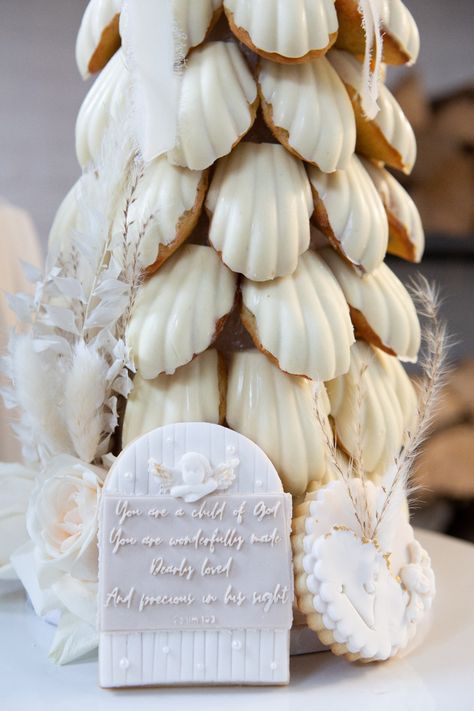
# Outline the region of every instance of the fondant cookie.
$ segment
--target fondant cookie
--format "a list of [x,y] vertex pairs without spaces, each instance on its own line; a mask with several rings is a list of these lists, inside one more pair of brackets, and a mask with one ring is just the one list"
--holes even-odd
[[176,147],[168,153],[170,162],[196,170],[202,170],[213,164],[218,158],[228,154],[251,127],[255,119],[258,101],[256,84],[237,45],[224,42],[211,42],[194,50],[186,64],[181,83],[178,113],[178,137]]
[[195,355],[207,349],[223,327],[225,319],[232,309],[235,300],[236,278],[221,261],[213,249],[203,246],[185,245],[151,278],[140,289],[128,329],[127,338],[139,374],[146,379],[153,379],[161,373],[172,373],[179,367],[191,361]]
[[209,239],[227,266],[255,281],[264,281],[290,274],[296,269],[299,255],[309,248],[310,228],[309,220],[313,210],[310,185],[303,165],[281,146],[275,144],[242,142],[229,156],[219,161],[206,199],[206,207],[211,216]]
[[347,52],[339,50],[332,50],[327,56],[346,86],[353,105],[357,128],[357,142],[356,147],[358,152],[370,158],[381,161],[406,173],[410,173],[416,158],[416,140],[413,130],[399,104],[387,88],[381,83],[379,93],[378,102],[380,109],[375,119],[369,121],[363,114],[360,97],[363,90],[363,74],[361,62],[355,57]]
[[381,264],[385,256],[388,242],[388,223],[382,201],[369,176],[358,158],[354,154],[351,158],[346,170],[339,170],[329,174],[322,172],[311,166],[308,173],[312,187],[315,207],[313,220],[337,250],[351,262],[365,272],[371,272]]
[[181,422],[209,422],[218,424],[224,422],[226,392],[225,369],[216,350],[211,349],[197,356],[188,364],[180,368],[172,375],[162,374],[152,380],[145,380],[139,373],[134,378],[132,391],[127,401],[123,422],[122,439],[122,447],[127,446],[133,439],[161,426]]
[[236,37],[256,53],[275,62],[290,63],[301,63],[323,54],[331,47],[337,36],[338,23],[333,0],[292,0],[290,4],[285,0],[224,0],[224,8],[231,28]]
[[[404,433],[410,425],[416,412],[416,395],[407,375],[398,360],[362,341],[358,341],[351,347],[351,356],[350,369],[346,374],[326,383],[338,443],[350,456],[356,456],[360,448],[362,455],[362,465],[367,472],[383,472],[398,453],[403,443]],[[359,420],[362,442],[358,442]]]
[[[340,168],[345,168],[355,148],[356,130],[353,110],[343,83],[327,59],[323,57],[303,65],[289,66],[263,60],[260,65],[258,81],[263,113],[266,122],[277,139],[292,153],[326,172],[331,172]],[[311,117],[311,121],[307,121],[305,117]]]
[[82,19],[76,42],[76,63],[81,74],[84,79],[102,69],[119,48],[121,43],[119,31],[119,16],[123,0],[90,0],[87,6]]
[[272,685],[289,683],[289,635],[292,621],[293,579],[291,556],[291,497],[284,493],[277,472],[264,452],[246,437],[218,425],[200,422],[169,425],[154,430],[127,446],[110,469],[102,491],[99,531],[99,588],[98,592],[99,662],[99,681],[102,687],[114,687],[229,684]]
[[[208,183],[207,171],[195,171],[171,165],[166,156],[162,156],[146,164],[142,176],[138,182],[133,202],[129,208],[128,218],[139,229],[146,225],[140,244],[141,259],[144,267],[150,272],[154,271],[162,265],[190,235],[197,223],[200,215]],[[120,230],[123,219],[122,211],[117,211],[115,227]]]
[[316,386],[306,379],[288,375],[280,370],[255,349],[232,354],[229,365],[226,419],[229,426],[247,436],[263,448],[277,469],[286,491],[298,496],[305,492],[310,481],[323,479],[327,470],[326,453],[320,426],[315,415],[315,397],[320,398],[321,410],[326,418],[329,407],[324,385]]
[[[418,57],[420,44],[419,32],[416,23],[408,9],[401,0],[384,0],[378,3],[381,21],[381,27],[383,34],[383,61],[389,64],[395,64],[414,63]],[[360,3],[356,0],[336,0],[336,8],[339,25],[336,47],[362,56],[365,51],[365,35],[362,22],[362,17],[359,11]]]
[[350,307],[351,315],[357,337],[369,342],[392,355],[396,355],[403,361],[416,362],[420,343],[420,326],[415,306],[407,290],[386,264],[382,264],[370,274],[361,276],[331,249],[327,248],[320,252],[333,273],[342,289]]
[[[339,480],[307,495],[305,503],[298,508],[293,524],[293,545],[297,607],[305,614],[308,625],[335,654],[346,655],[349,660],[373,661],[386,660],[405,648],[412,639],[431,606],[435,591],[434,577],[429,556],[416,539],[402,506],[392,512],[390,525],[375,525],[383,502],[384,489],[354,477],[347,482]],[[363,523],[368,525],[361,526],[360,511],[364,511]]]
[[203,42],[219,18],[222,12],[222,0],[182,0],[173,0],[173,10],[176,23],[182,42],[179,47],[183,53],[187,54],[191,48],[196,47]]
[[266,283],[257,283],[244,279],[242,285],[242,320],[257,347],[269,356],[283,371],[317,380],[328,380],[348,371],[350,359],[350,347],[354,340],[348,307],[342,291],[332,273],[322,258],[314,252],[307,252],[300,258],[298,267],[293,275]]
[[382,199],[388,217],[389,233],[388,252],[412,262],[420,262],[423,254],[425,243],[425,237],[420,214],[412,198],[394,177],[380,165],[366,159],[362,159],[363,164],[373,181]]
[[79,163],[83,169],[92,163],[97,164],[99,160],[102,143],[106,130],[111,120],[121,123],[127,113],[127,108],[129,100],[130,76],[125,63],[125,57],[121,48],[112,58],[97,78],[83,101],[77,118],[75,131],[76,137],[76,152]]

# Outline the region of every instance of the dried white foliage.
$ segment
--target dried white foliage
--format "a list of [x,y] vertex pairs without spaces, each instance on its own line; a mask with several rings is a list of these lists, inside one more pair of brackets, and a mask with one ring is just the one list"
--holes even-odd
[[[358,378],[354,424],[356,440],[359,444],[355,456],[348,460],[347,465],[338,455],[337,443],[324,426],[323,414],[316,402],[315,412],[323,432],[330,462],[338,476],[346,485],[347,492],[362,536],[368,539],[375,539],[383,527],[385,533],[399,521],[399,513],[407,498],[413,490],[410,479],[416,457],[424,441],[434,416],[447,371],[447,354],[449,344],[445,325],[439,316],[440,303],[437,291],[421,274],[412,286],[413,296],[418,305],[419,314],[425,320],[422,332],[422,352],[420,362],[423,374],[418,385],[418,403],[415,423],[412,430],[405,432],[403,450],[387,470],[379,487],[380,494],[374,511],[369,505],[365,484],[368,478],[362,463],[362,427],[361,414],[364,395],[364,377],[368,364],[363,365]],[[361,478],[364,484],[362,497],[356,497],[350,484],[351,478]]]
[[[125,340],[125,331],[141,280],[140,242],[147,225],[135,225],[129,218],[129,209],[134,200],[143,171],[143,165],[132,144],[128,126],[111,124],[104,139],[100,163],[81,177],[77,193],[78,209],[77,231],[64,240],[65,250],[48,255],[47,274],[41,279],[28,268],[30,278],[36,283],[36,293],[33,299],[20,294],[10,297],[10,303],[19,320],[30,325],[27,336],[12,335],[5,364],[11,385],[4,394],[8,407],[19,407],[22,415],[15,428],[22,441],[25,459],[43,463],[56,453],[74,454],[85,462],[95,462],[110,451],[111,437],[117,425],[117,396],[127,397],[132,387],[130,376],[133,366]],[[123,213],[122,229],[114,233],[112,228],[117,210]]]

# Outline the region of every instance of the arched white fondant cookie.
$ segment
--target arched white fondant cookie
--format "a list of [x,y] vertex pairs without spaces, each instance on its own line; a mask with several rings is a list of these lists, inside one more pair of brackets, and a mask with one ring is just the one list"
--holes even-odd
[[225,383],[221,382],[219,358],[218,353],[211,349],[199,355],[188,364],[180,368],[172,375],[162,374],[152,380],[145,380],[138,373],[134,378],[132,391],[127,401],[123,422],[122,439],[122,446],[126,446],[135,438],[163,425],[181,422],[201,422],[222,423],[225,409]]
[[261,61],[258,79],[264,117],[266,122],[279,141],[294,154],[328,172],[345,167],[355,149],[356,131],[354,115],[350,100],[343,84],[336,72],[326,58],[322,57],[303,65],[283,65],[265,60]]
[[[145,165],[142,177],[138,181],[133,203],[129,206],[128,219],[139,230],[146,225],[140,244],[141,259],[144,267],[151,271],[157,269],[182,243],[191,233],[199,218],[208,182],[207,172],[191,170],[171,165],[166,156],[161,156]],[[118,210],[114,228],[121,229],[123,218],[122,210]]]
[[362,163],[369,174],[383,202],[387,213],[389,226],[389,235],[388,252],[413,262],[420,262],[423,254],[425,243],[425,237],[420,214],[413,200],[409,194],[391,174],[380,165],[362,157]]
[[119,15],[123,0],[90,0],[87,6],[82,19],[76,42],[76,62],[81,75],[85,79],[91,74],[100,71],[106,64],[120,46],[119,23]]
[[319,255],[308,251],[300,258],[298,268],[291,276],[264,283],[257,283],[244,279],[242,285],[243,308],[242,320],[257,346],[271,357],[283,371],[317,380],[328,380],[348,371],[350,359],[350,347],[354,340],[348,307],[344,296],[331,271]]
[[262,56],[277,62],[305,62],[314,57],[325,53],[333,43],[337,35],[338,23],[333,0],[256,0],[224,0],[224,7],[231,28],[235,35],[251,49]]
[[206,207],[211,216],[209,239],[214,248],[220,253],[224,262],[235,272],[241,273],[254,281],[264,281],[290,274],[296,269],[299,255],[308,249],[310,238],[310,219],[313,209],[311,190],[304,166],[281,146],[274,144],[242,142],[230,155],[219,161],[206,199]]
[[321,412],[328,413],[328,404],[324,386],[320,386],[316,394],[314,384],[305,379],[283,373],[257,350],[251,350],[232,354],[229,367],[226,416],[227,423],[233,429],[249,437],[265,451],[277,469],[287,492],[297,495],[304,493],[310,480],[320,480],[325,476],[327,468],[325,448],[321,430],[315,414],[315,397],[321,398]]
[[[398,453],[402,445],[407,427],[413,420],[417,405],[415,392],[403,367],[397,359],[362,341],[357,341],[351,348],[350,370],[345,374],[325,384],[331,404],[331,416],[334,421],[337,440],[344,450],[352,456],[356,456],[360,446],[362,454],[362,465],[369,472],[383,472]],[[358,442],[358,420],[360,419],[362,442]]]
[[197,170],[206,168],[214,163],[216,159],[228,154],[250,128],[255,120],[258,96],[255,82],[237,45],[224,42],[211,42],[193,51],[187,62],[181,83],[178,113],[178,141],[176,147],[168,153],[171,163]]
[[190,49],[201,44],[222,11],[222,0],[183,0],[173,0],[173,11],[176,24],[180,33],[180,49],[186,55]]
[[416,139],[412,128],[400,106],[388,89],[381,83],[378,100],[380,109],[374,120],[367,120],[363,114],[359,98],[363,91],[363,68],[361,62],[350,53],[339,50],[332,50],[328,55],[329,60],[343,81],[351,97],[356,119],[357,129],[357,151],[370,158],[380,160],[407,173],[411,173],[416,157]]
[[[355,477],[348,482],[337,480],[307,495],[305,503],[298,508],[293,524],[293,544],[297,606],[306,615],[307,623],[336,654],[344,654],[351,660],[375,661],[388,659],[406,646],[416,633],[417,627],[431,607],[435,591],[434,577],[429,556],[415,539],[413,530],[402,507],[394,511],[390,523],[376,526],[376,518],[383,504],[384,490]],[[368,527],[363,530],[361,524],[361,511]]]
[[420,343],[420,326],[415,306],[408,292],[401,282],[386,265],[382,264],[370,274],[361,276],[329,247],[320,252],[336,278],[343,291],[351,310],[351,317],[356,330],[356,335],[393,355],[397,355],[403,361],[416,362]]
[[[419,32],[415,21],[408,9],[401,0],[382,0],[378,5],[383,35],[383,61],[390,64],[414,63],[418,57],[420,44]],[[336,7],[339,23],[339,28],[336,46],[355,54],[363,55],[365,51],[365,36],[362,21],[362,17],[359,13],[359,0],[336,0]]]
[[358,157],[354,155],[345,170],[339,170],[329,174],[320,171],[313,167],[309,168],[308,173],[313,191],[315,206],[313,220],[333,244],[346,258],[365,272],[371,272],[381,264],[385,256],[388,242],[388,222],[382,201],[369,176],[362,165]]
[[121,123],[125,118],[129,101],[130,76],[125,63],[125,57],[121,49],[112,58],[91,87],[82,104],[76,122],[76,152],[79,163],[84,169],[91,163],[97,163],[99,159],[103,138],[110,121],[114,120]]
[[191,361],[195,355],[205,350],[212,342],[220,330],[234,303],[236,284],[236,278],[210,247],[185,245],[151,278],[140,289],[128,329],[127,338],[139,374],[146,379],[153,379],[161,373],[172,373],[179,367]]

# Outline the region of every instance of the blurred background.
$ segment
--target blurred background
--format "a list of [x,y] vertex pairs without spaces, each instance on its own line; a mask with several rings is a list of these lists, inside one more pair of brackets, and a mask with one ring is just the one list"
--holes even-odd
[[[416,68],[389,71],[388,81],[417,133],[419,157],[412,175],[403,180],[419,206],[427,234],[427,248],[420,271],[439,285],[445,299],[443,309],[455,342],[451,354],[453,368],[431,437],[420,458],[417,476],[425,487],[415,517],[418,524],[474,541],[474,144],[474,0],[431,2],[427,0],[405,0],[420,28],[423,48]],[[34,247],[35,230],[44,255],[53,214],[80,171],[74,153],[74,126],[77,112],[90,84],[81,81],[74,60],[75,37],[87,0],[0,0],[0,209],[3,216],[0,243],[15,238],[18,223],[22,231],[21,250],[31,262],[41,260]],[[405,282],[419,268],[390,258],[389,265]],[[2,289],[15,289],[15,274],[2,275]],[[21,207],[28,215],[9,209],[7,202]]]

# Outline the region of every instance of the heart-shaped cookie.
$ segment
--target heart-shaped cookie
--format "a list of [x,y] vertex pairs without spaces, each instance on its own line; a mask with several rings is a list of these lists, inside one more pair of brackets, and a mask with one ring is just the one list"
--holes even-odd
[[371,482],[355,478],[345,481],[337,480],[309,494],[295,514],[293,541],[297,602],[299,610],[306,615],[308,625],[334,653],[346,655],[349,660],[373,661],[388,659],[405,647],[415,636],[417,627],[431,606],[435,590],[434,577],[429,556],[416,540],[403,507],[392,513],[390,524],[377,529],[377,516],[385,496],[384,490]]

